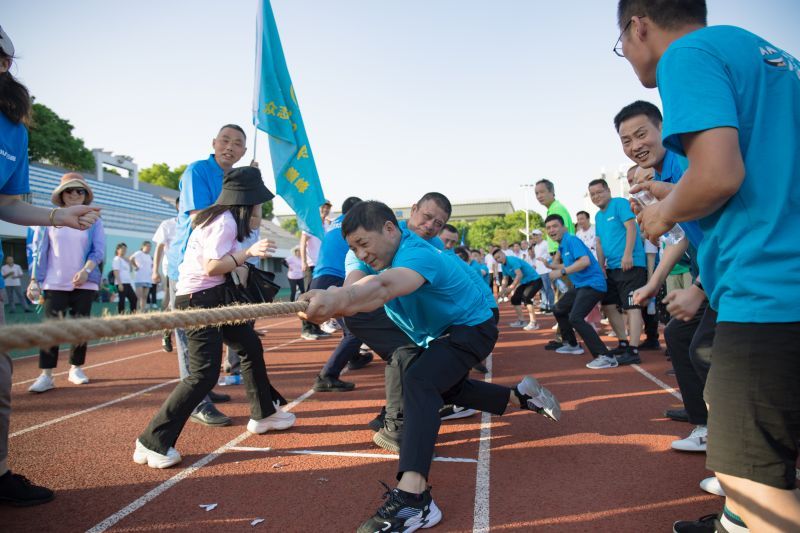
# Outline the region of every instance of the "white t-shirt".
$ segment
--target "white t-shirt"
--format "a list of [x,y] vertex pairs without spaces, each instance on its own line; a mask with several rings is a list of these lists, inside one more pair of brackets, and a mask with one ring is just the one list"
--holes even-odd
[[152,275],[153,257],[141,250],[140,250],[131,255],[131,259],[136,262],[137,268],[134,275],[134,281],[138,283],[152,283]]
[[[547,260],[551,258],[549,253],[548,242],[544,240],[538,244],[534,246],[534,254],[536,258],[541,258]],[[537,273],[541,275],[549,273],[552,270],[540,261],[536,261],[534,265]]]
[[596,239],[595,225],[591,225],[588,230],[583,230],[576,227],[576,235],[591,251],[595,258],[597,257],[596,246],[597,237]]
[[169,248],[173,242],[175,237],[177,221],[177,216],[161,222],[154,235],[152,241],[157,245],[163,243],[164,247],[161,265],[162,273],[166,275],[168,271],[168,252]]
[[119,256],[115,256],[112,262],[112,270],[118,271],[118,277],[114,281],[115,284],[132,284],[131,267],[127,260]]
[[236,223],[230,211],[225,211],[210,222],[200,227],[194,229],[188,241],[183,261],[179,267],[179,278],[176,288],[176,295],[190,294],[221,285],[225,280],[225,275],[208,275],[205,270],[205,263],[210,260],[220,260],[227,254],[236,252],[239,248],[239,244],[236,239],[237,231]]
[[[20,266],[16,264],[10,266],[4,263],[0,271],[2,275],[6,286],[10,287],[21,286],[21,277],[15,277],[18,276],[22,276],[22,270]],[[6,277],[9,273],[13,274],[7,277]]]
[[491,254],[492,253],[487,253],[484,258],[484,262],[490,274],[493,275],[496,273],[496,261]]

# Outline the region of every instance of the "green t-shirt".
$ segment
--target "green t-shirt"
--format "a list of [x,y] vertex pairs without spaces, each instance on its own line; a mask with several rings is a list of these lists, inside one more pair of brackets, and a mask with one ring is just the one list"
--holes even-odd
[[[570,214],[564,205],[557,200],[554,200],[552,204],[548,208],[546,215],[547,216],[554,214],[560,215],[564,221],[569,233],[575,235],[576,232],[574,224]],[[546,239],[548,243],[548,251],[552,254],[558,250],[558,243],[547,236]]]

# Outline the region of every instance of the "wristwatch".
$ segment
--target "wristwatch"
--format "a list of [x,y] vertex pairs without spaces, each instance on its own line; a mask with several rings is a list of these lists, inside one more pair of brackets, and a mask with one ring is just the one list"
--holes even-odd
[[563,276],[567,276],[567,273],[565,268],[562,268],[561,271],[561,275]]
[[88,268],[84,268],[84,270],[87,274],[91,274],[93,270],[93,269]]

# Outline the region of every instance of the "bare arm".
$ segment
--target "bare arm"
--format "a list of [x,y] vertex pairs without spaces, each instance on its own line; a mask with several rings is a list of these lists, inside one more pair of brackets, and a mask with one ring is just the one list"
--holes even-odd
[[[683,239],[675,244],[669,245],[664,249],[661,260],[658,266],[649,278],[647,284],[634,292],[633,300],[636,305],[642,305],[657,294],[660,287],[665,281],[673,267],[676,265],[688,248],[688,244],[687,239]],[[648,254],[648,264],[650,259],[651,254]]]
[[624,271],[630,270],[633,266],[633,253],[637,237],[636,224],[635,219],[631,219],[624,222],[624,224],[626,231],[626,242],[621,265]]
[[[10,195],[0,195],[0,219],[14,224],[28,226],[64,226],[83,230],[89,228],[99,217],[100,209],[83,205],[66,208],[56,208],[55,210],[35,207],[21,200],[20,196]],[[52,211],[53,215],[53,222],[49,219]]]
[[159,269],[163,259],[165,247],[165,243],[158,243],[156,247],[153,262],[153,271],[152,273],[154,277],[157,277],[159,273]]
[[353,284],[369,275],[361,270],[354,270],[347,274],[343,287],[347,287]]
[[300,239],[300,245],[299,243],[302,270],[304,271],[308,270],[306,249],[307,245],[308,237],[305,233],[302,233]]
[[598,235],[596,239],[596,256],[599,264],[604,274],[605,274],[606,270],[606,266],[604,252],[602,246],[601,240]]

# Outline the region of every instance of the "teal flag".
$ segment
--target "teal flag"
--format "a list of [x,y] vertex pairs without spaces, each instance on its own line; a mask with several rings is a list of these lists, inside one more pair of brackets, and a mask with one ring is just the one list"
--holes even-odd
[[271,6],[269,0],[259,0],[257,20],[255,79],[253,107],[253,118],[255,126],[269,135],[269,145],[277,192],[296,212],[299,227],[322,239],[324,234],[319,208],[325,201],[313,156],[285,59]]

